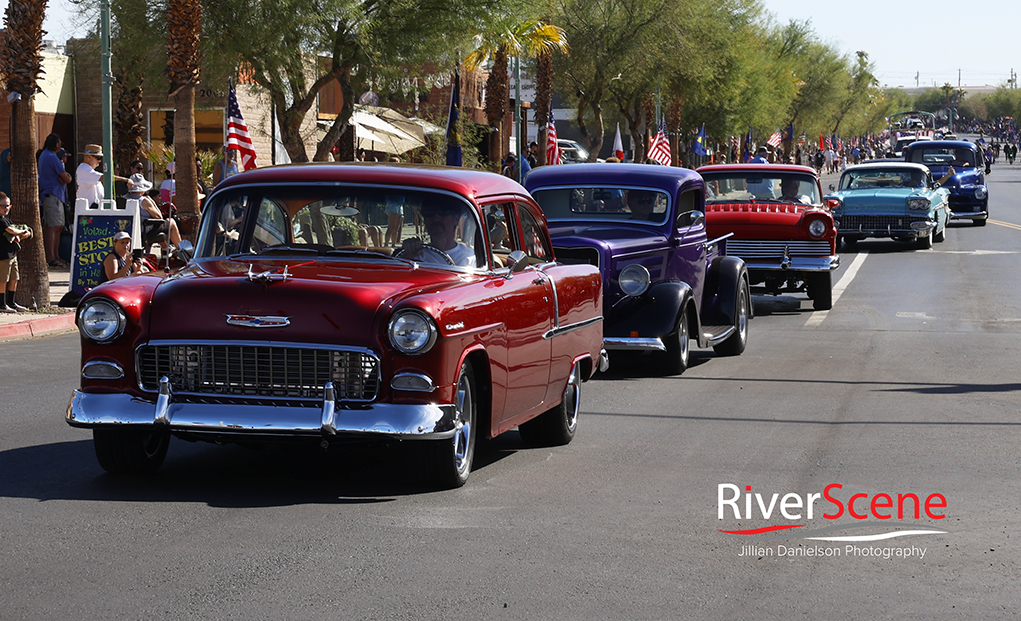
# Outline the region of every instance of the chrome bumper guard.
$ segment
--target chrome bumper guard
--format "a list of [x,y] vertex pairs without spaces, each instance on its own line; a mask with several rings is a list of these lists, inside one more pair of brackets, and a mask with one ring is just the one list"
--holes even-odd
[[326,385],[321,407],[279,406],[250,404],[173,402],[170,382],[163,378],[156,401],[123,394],[73,392],[66,413],[67,424],[77,427],[95,427],[129,425],[160,425],[174,431],[252,436],[284,437],[303,436],[326,437],[345,434],[404,439],[440,439],[454,435],[455,405],[374,403],[370,405],[349,407],[335,402],[332,382]]
[[614,351],[666,351],[666,347],[661,338],[643,338],[621,337],[604,337],[603,345],[605,350]]
[[966,219],[975,220],[988,219],[988,212],[983,210],[979,211],[950,211],[950,219]]

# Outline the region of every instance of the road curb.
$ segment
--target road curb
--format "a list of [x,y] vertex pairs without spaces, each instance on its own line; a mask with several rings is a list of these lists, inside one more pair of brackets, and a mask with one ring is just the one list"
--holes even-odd
[[0,326],[0,339],[7,339],[33,337],[53,332],[68,330],[74,327],[75,321],[75,312],[69,312],[51,316],[38,318]]

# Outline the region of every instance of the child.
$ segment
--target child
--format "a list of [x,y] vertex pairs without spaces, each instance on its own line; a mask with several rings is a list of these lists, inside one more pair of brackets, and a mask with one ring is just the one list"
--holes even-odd
[[5,193],[0,192],[0,226],[5,234],[0,235],[0,282],[3,289],[3,300],[0,300],[0,312],[11,313],[26,311],[26,307],[19,305],[15,302],[15,297],[19,275],[17,260],[17,253],[20,248],[20,241],[31,237],[31,230],[27,227],[12,224],[8,216],[11,208],[11,201]]

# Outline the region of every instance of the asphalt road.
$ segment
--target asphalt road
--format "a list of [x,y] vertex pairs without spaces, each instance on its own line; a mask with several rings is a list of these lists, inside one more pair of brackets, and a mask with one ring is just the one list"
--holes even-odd
[[[999,165],[990,176],[992,222],[984,228],[954,222],[943,243],[921,252],[891,241],[866,241],[843,253],[834,308],[815,313],[804,296],[756,297],[748,351],[731,359],[696,350],[688,372],[662,379],[648,366],[613,371],[584,385],[580,431],[571,446],[543,450],[523,449],[514,431],[497,439],[463,489],[431,493],[406,480],[406,463],[390,452],[271,453],[173,440],[166,464],[155,478],[121,479],[104,474],[93,456],[90,433],[66,426],[62,415],[79,370],[77,335],[46,337],[0,345],[0,547],[5,575],[0,584],[0,617],[7,619],[358,619],[1014,618],[1019,608],[1019,409],[1021,354],[1021,206],[1021,165]],[[896,519],[821,518],[834,504],[816,500],[814,519],[787,520],[779,512],[783,496],[817,494],[835,482],[837,500],[863,493],[855,508],[867,514],[877,494],[942,495],[947,507],[931,509],[944,518]],[[824,542],[793,535],[781,540],[719,533],[798,523],[805,532],[840,525],[839,536],[862,536],[898,530],[891,521],[926,533],[870,542]],[[753,499],[748,516],[718,518],[718,490],[727,483],[777,500],[768,520]],[[832,556],[800,556],[810,549]]]

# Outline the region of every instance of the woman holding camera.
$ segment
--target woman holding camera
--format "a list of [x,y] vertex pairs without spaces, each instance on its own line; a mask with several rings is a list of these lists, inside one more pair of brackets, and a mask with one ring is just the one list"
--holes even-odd
[[141,253],[132,254],[131,247],[131,235],[124,231],[120,231],[113,236],[113,249],[104,257],[99,283],[137,274],[144,272]]

